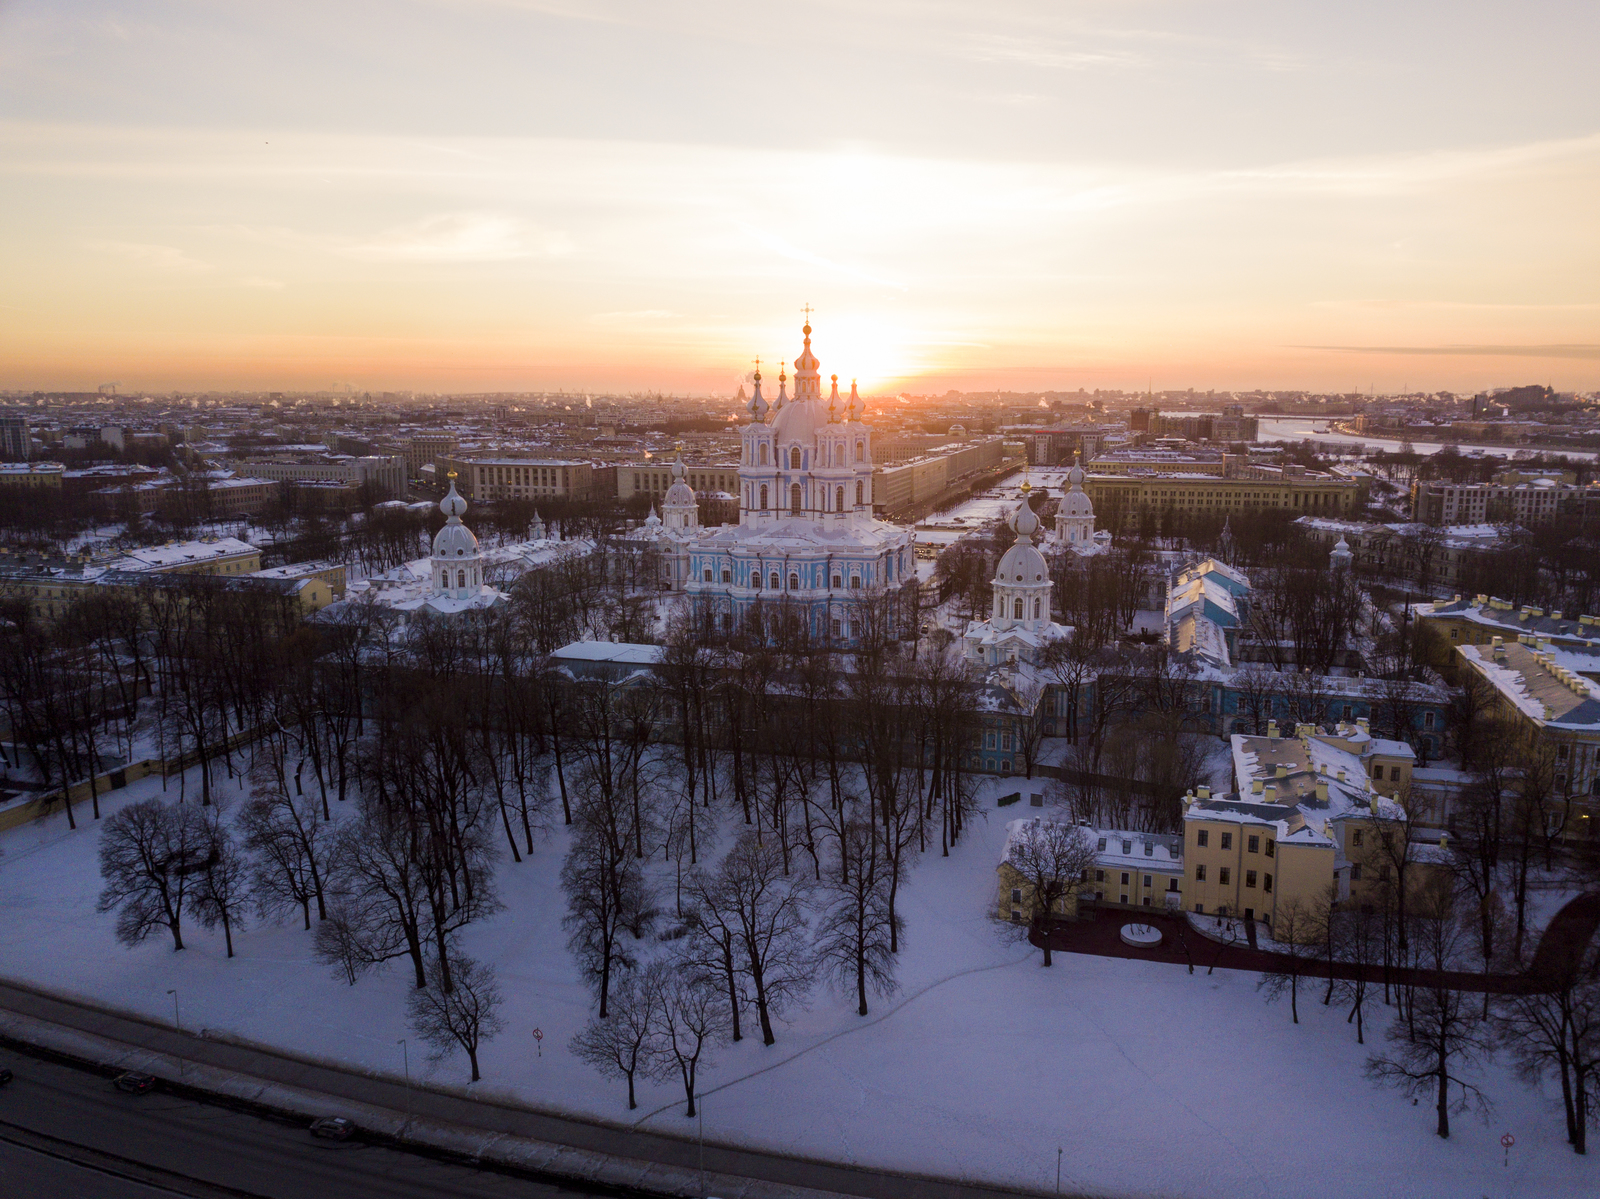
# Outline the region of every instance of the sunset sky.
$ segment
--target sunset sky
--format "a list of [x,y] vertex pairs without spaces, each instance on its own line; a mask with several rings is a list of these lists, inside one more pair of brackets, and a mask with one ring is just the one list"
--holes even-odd
[[822,368],[876,391],[1052,387],[1466,389],[1530,382],[1600,388],[1600,4],[1572,2],[1051,2],[624,3],[611,0],[273,0],[269,3],[0,0],[0,388],[288,388],[733,391],[754,359],[795,358],[802,304],[812,304]]

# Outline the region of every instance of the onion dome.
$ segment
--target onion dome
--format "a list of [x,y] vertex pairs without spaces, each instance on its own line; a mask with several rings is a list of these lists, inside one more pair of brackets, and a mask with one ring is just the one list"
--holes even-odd
[[775,404],[771,410],[775,413],[782,410],[786,405],[787,398],[786,393],[786,381],[787,377],[784,368],[780,366],[780,391]]
[[838,412],[840,400],[838,386],[838,375],[831,375],[832,387],[828,405],[828,423],[837,423],[839,418]]
[[455,472],[450,472],[450,490],[440,504],[440,509],[447,517],[447,524],[436,534],[433,544],[433,558],[463,559],[476,556],[478,552],[478,538],[460,521],[467,508],[467,503],[458,493],[455,486]]
[[1039,527],[1039,519],[1029,507],[1026,496],[1008,522],[1017,534],[1017,540],[1002,557],[996,573],[995,583],[1015,585],[1044,584],[1048,578],[1048,569],[1042,554],[1032,543],[1031,538]]
[[864,413],[864,402],[858,392],[856,382],[853,378],[847,410],[847,419],[854,422],[858,422],[862,420]]
[[655,506],[652,504],[650,512],[643,523],[646,528],[654,529],[658,528],[662,525],[662,521],[656,510]]
[[758,368],[754,374],[753,389],[753,394],[747,406],[753,422],[758,423],[764,421],[769,410],[769,406],[761,394],[761,376]]
[[663,507],[694,507],[696,503],[695,493],[686,481],[686,468],[681,456],[681,445],[678,449],[678,456],[671,465],[671,471],[674,481],[665,494],[662,501]]

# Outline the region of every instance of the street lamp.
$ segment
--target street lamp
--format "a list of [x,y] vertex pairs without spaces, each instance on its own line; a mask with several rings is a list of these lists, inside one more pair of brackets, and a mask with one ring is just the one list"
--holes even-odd
[[181,1028],[178,993],[176,989],[167,989],[166,994],[173,997],[174,1005],[174,1021],[175,1029],[181,1033]]
[[402,1049],[406,1096],[406,1127],[408,1127],[411,1116],[411,1098],[409,1076],[409,1066],[407,1041],[404,1037],[396,1042]]

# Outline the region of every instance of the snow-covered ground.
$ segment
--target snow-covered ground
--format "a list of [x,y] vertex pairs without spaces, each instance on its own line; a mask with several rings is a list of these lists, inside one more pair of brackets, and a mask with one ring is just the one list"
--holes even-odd
[[[1295,1027],[1284,1004],[1265,1005],[1251,975],[1063,954],[1045,971],[1036,954],[998,940],[988,918],[1004,821],[992,808],[996,783],[984,795],[991,813],[948,860],[928,854],[903,893],[909,930],[900,968],[901,993],[859,1019],[850,1000],[820,990],[767,1049],[754,1040],[720,1050],[703,1078],[706,1137],[829,1158],[1052,1190],[1059,1146],[1064,1191],[1135,1196],[1475,1197],[1592,1195],[1600,1191],[1600,1167],[1565,1148],[1558,1100],[1530,1092],[1503,1067],[1491,1066],[1483,1081],[1498,1110],[1490,1126],[1462,1116],[1447,1143],[1434,1137],[1432,1110],[1370,1087],[1360,1076],[1366,1054],[1341,1012],[1307,1001]],[[253,927],[236,936],[239,957],[225,960],[219,937],[190,928],[181,955],[159,936],[130,951],[113,941],[110,917],[96,914],[96,840],[93,828],[71,835],[60,817],[0,835],[0,973],[167,1019],[176,987],[185,1028],[211,1027],[399,1075],[406,973],[397,968],[347,987],[309,959],[309,936],[297,927]],[[528,861],[500,869],[505,912],[467,931],[465,949],[496,964],[507,999],[507,1031],[483,1049],[484,1090],[620,1123],[630,1122],[623,1085],[600,1078],[565,1050],[592,1007],[564,947],[556,874],[566,838],[559,829]],[[643,1086],[636,1122],[691,1135],[676,1085]],[[427,1076],[451,1085],[465,1082],[464,1060],[425,1066]],[[106,809],[160,791],[155,778],[110,798]],[[1498,1138],[1509,1130],[1517,1139],[1506,1168]],[[1369,1023],[1372,1045],[1381,1039],[1382,1017]],[[542,1058],[530,1033],[544,1031]]]

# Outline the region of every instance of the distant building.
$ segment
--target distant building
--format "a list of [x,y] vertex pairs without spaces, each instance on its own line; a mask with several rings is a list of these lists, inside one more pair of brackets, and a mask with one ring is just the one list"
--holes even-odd
[[21,412],[0,412],[0,458],[8,462],[29,461],[32,457],[32,440],[28,417]]
[[1600,514],[1600,485],[1580,486],[1563,480],[1561,472],[1546,472],[1530,479],[1526,471],[1504,472],[1495,482],[1462,484],[1438,479],[1414,482],[1411,494],[1413,520],[1432,525],[1518,524],[1528,527],[1562,517],[1584,518],[1592,506]]
[[463,455],[439,455],[435,460],[435,471],[455,472],[457,488],[463,497],[481,502],[521,499],[587,499],[592,493],[592,468],[589,462],[580,460],[501,457],[475,457]]
[[59,491],[62,485],[65,468],[60,462],[9,462],[0,464],[0,488]]

